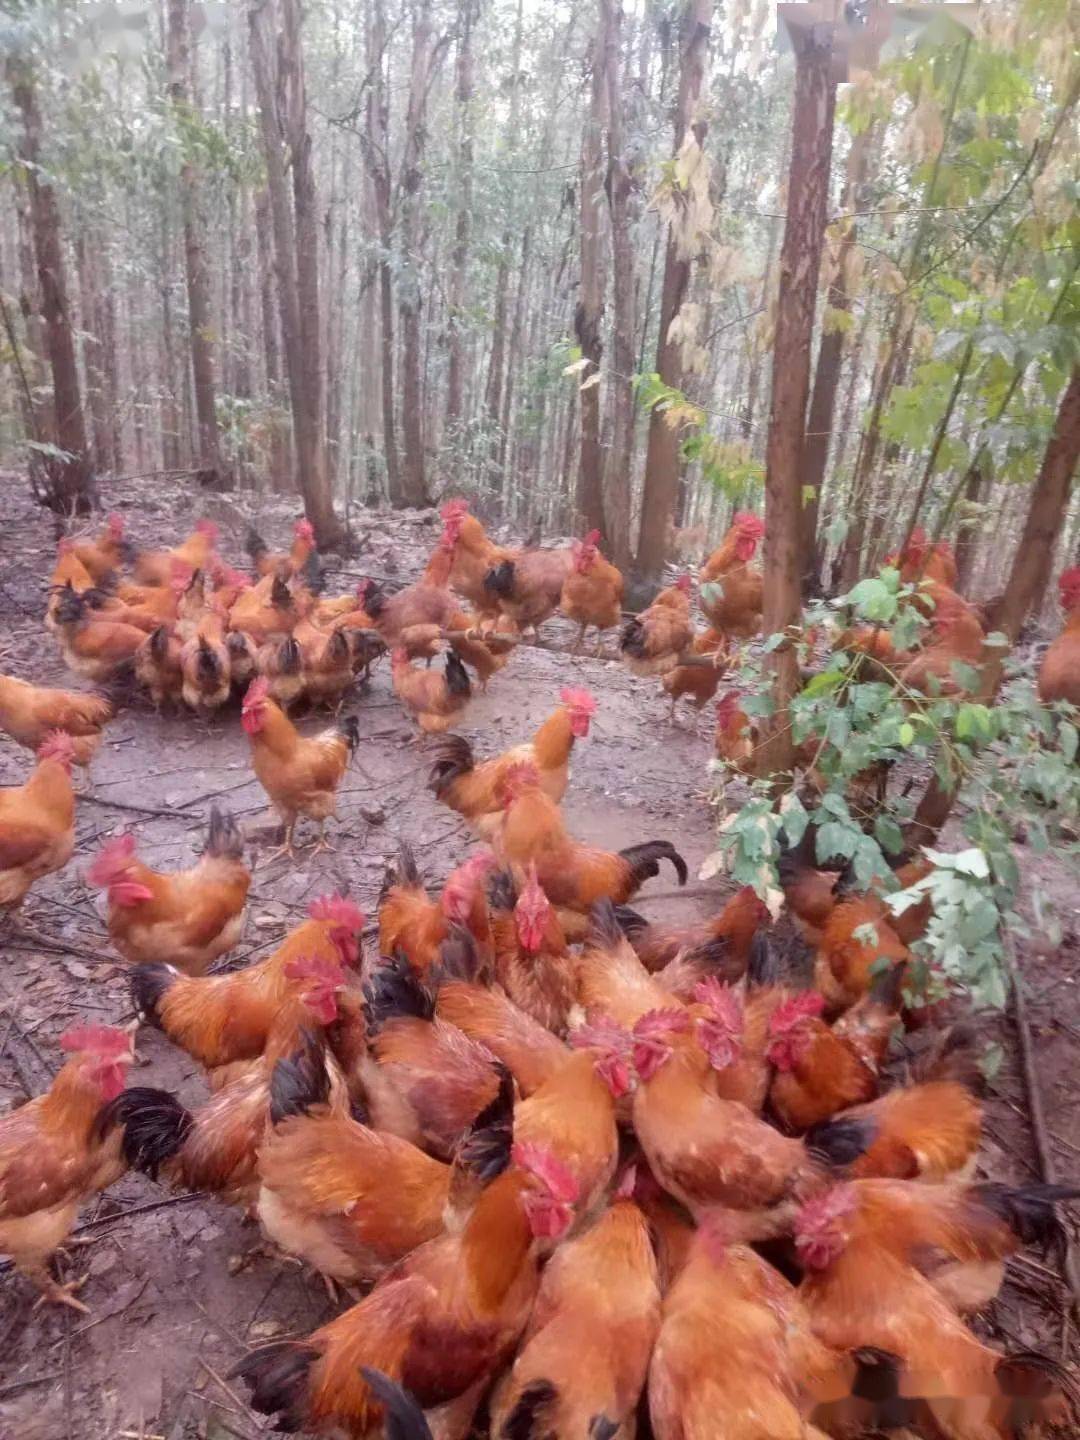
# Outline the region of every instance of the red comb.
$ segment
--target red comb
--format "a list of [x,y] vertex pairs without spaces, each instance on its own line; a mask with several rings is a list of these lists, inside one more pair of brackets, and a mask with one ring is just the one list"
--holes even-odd
[[310,540],[314,538],[314,529],[310,521],[303,517],[294,524],[294,534],[299,538]]
[[555,1201],[570,1205],[577,1200],[580,1191],[577,1181],[567,1166],[544,1147],[530,1142],[519,1142],[512,1145],[512,1161],[518,1168],[524,1170],[540,1181]]
[[38,748],[37,756],[39,760],[55,760],[65,765],[71,765],[75,755],[75,746],[71,735],[64,731],[54,730],[48,733]]
[[216,543],[220,533],[218,525],[205,517],[195,523],[195,531],[200,534],[208,538],[212,543]]
[[590,547],[594,547],[599,543],[601,533],[599,529],[593,529],[584,537],[583,544]]
[[673,1034],[684,1033],[690,1028],[691,1020],[687,1011],[672,1008],[650,1010],[638,1019],[633,1028],[633,1037],[641,1039],[665,1038]]
[[366,916],[353,901],[342,895],[328,894],[316,897],[309,903],[308,914],[311,919],[325,921],[359,934],[365,924]]
[[1070,605],[1080,598],[1080,566],[1074,566],[1062,572],[1058,582],[1060,598],[1064,605]]
[[582,711],[591,716],[596,712],[598,702],[591,692],[586,689],[577,689],[570,687],[563,687],[560,692],[560,699],[562,703],[573,709]]
[[74,541],[69,537],[62,537],[57,544],[57,557],[69,554],[74,550]]
[[778,1006],[769,1019],[769,1034],[775,1036],[787,1033],[809,1019],[820,1018],[824,1009],[824,997],[813,990],[794,997]]
[[714,1020],[733,1035],[741,1034],[744,1021],[742,997],[731,987],[710,976],[699,982],[695,987],[693,992],[694,1000],[707,1008]]
[[134,858],[135,848],[135,838],[133,834],[128,833],[113,838],[105,843],[94,860],[88,868],[86,875],[88,883],[97,887],[108,887],[126,875]]
[[756,538],[761,538],[765,532],[765,523],[760,517],[750,512],[737,512],[734,517],[733,526],[746,535],[752,535]]
[[576,1049],[595,1048],[624,1054],[628,1054],[632,1046],[632,1038],[628,1031],[608,1015],[590,1012],[585,1023],[570,1031],[568,1037],[571,1046]]
[[59,1046],[68,1053],[90,1053],[110,1057],[131,1054],[131,1039],[127,1033],[113,1027],[93,1025],[79,1025],[69,1029],[60,1037]]
[[854,1212],[857,1207],[857,1192],[852,1184],[839,1184],[807,1200],[800,1209],[795,1223],[796,1237],[813,1234]]
[[284,974],[293,980],[309,978],[321,981],[328,985],[343,986],[345,979],[344,970],[340,964],[328,958],[312,955],[298,957],[287,963]]
[[677,577],[674,583],[674,587],[685,594],[689,594],[691,587],[691,577],[687,572]]
[[107,528],[111,537],[115,539],[119,539],[123,537],[124,529],[124,523],[123,516],[116,512],[112,512],[107,519]]
[[446,502],[441,509],[440,516],[445,521],[459,519],[469,513],[468,502],[462,498],[457,498]]
[[242,704],[242,710],[246,712],[260,707],[269,697],[269,681],[263,677],[258,677],[251,682],[245,694]]

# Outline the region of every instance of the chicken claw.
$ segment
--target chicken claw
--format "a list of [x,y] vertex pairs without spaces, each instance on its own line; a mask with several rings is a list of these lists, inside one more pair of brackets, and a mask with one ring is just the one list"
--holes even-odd
[[42,1292],[35,1304],[34,1309],[36,1310],[46,1303],[62,1304],[83,1314],[91,1314],[89,1307],[76,1298],[76,1294],[85,1284],[89,1277],[89,1272],[78,1279],[61,1285],[50,1277],[42,1284]]

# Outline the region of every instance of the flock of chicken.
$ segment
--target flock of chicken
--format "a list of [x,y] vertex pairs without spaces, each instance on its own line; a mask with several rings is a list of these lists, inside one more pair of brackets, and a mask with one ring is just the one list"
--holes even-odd
[[[816,1440],[902,1430],[934,1440],[1010,1440],[1032,1426],[1069,1422],[1071,1380],[1044,1356],[1002,1356],[966,1323],[998,1290],[1009,1255],[1056,1232],[1055,1204],[1080,1190],[971,1182],[982,1127],[974,1035],[933,1007],[904,1010],[912,943],[928,924],[927,901],[894,917],[877,891],[858,892],[849,873],[821,870],[803,845],[781,859],[785,914],[777,925],[752,890],[739,891],[714,918],[680,929],[652,925],[626,905],[666,859],[685,882],[685,862],[665,839],[606,853],[573,838],[560,811],[575,742],[588,734],[595,698],[569,687],[529,741],[484,761],[456,734],[433,740],[429,789],[466,821],[481,844],[431,899],[405,846],[379,897],[377,946],[363,946],[365,915],[346,897],[325,894],[269,957],[230,973],[204,973],[238,943],[250,879],[236,823],[214,810],[204,855],[191,870],[164,875],[140,863],[131,836],[108,841],[86,874],[103,891],[110,941],[129,963],[136,1011],[203,1067],[211,1097],[193,1112],[167,1091],[127,1086],[131,1033],[79,1024],[60,1040],[70,1057],[47,1093],[0,1119],[0,1247],[50,1300],[84,1308],[49,1267],[86,1201],[131,1169],[249,1210],[275,1245],[350,1293],[353,1303],[310,1336],[256,1349],[238,1366],[255,1408],[286,1431],[464,1440],[484,1410],[495,1440],[607,1440],[642,1429],[662,1440]],[[155,698],[213,710],[238,684],[254,770],[292,838],[298,816],[325,823],[358,736],[354,717],[309,738],[286,715],[289,704],[341,699],[357,671],[389,647],[395,691],[426,732],[445,732],[468,698],[470,667],[484,684],[524,632],[560,609],[585,632],[621,625],[622,578],[588,539],[562,551],[506,551],[455,501],[422,581],[390,597],[368,583],[354,596],[323,600],[310,534],[300,525],[288,556],[258,552],[255,583],[222,566],[207,524],[176,550],[135,557],[132,582],[108,580],[131,557],[115,521],[97,541],[62,546],[46,618],[73,670],[98,681],[131,667]],[[71,763],[88,764],[110,712],[108,702],[0,677],[0,727],[40,756],[28,782],[0,794],[0,906],[16,908],[34,880],[65,865],[74,847]],[[709,631],[694,633],[687,581],[672,586],[620,630],[626,664],[703,705],[716,690],[728,645],[761,630],[761,576],[751,566],[762,523],[741,515],[700,577]],[[886,1083],[887,1056],[896,1033],[939,1025],[903,1084]],[[927,546],[916,560],[955,625],[944,551]],[[1062,578],[1072,644],[1080,644],[1080,572]],[[725,696],[717,733],[746,744]],[[416,667],[448,645],[444,671]],[[926,867],[913,860],[896,877],[909,885]],[[941,627],[920,655],[929,673]],[[877,631],[849,638],[875,654]]]

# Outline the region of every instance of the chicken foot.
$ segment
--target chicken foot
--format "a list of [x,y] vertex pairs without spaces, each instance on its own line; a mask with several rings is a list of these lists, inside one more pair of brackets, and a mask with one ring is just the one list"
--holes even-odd
[[78,1279],[61,1284],[53,1276],[45,1264],[25,1268],[23,1273],[37,1285],[41,1293],[34,1306],[35,1311],[47,1303],[63,1305],[84,1314],[91,1314],[89,1307],[76,1298],[77,1292],[83,1288],[89,1278],[89,1271]]

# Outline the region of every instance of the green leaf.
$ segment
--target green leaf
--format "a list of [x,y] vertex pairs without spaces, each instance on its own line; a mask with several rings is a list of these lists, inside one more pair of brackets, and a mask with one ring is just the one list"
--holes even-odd
[[970,693],[976,692],[980,682],[980,671],[971,665],[961,661],[953,661],[950,667],[950,672],[957,685]]
[[818,862],[824,864],[838,857],[849,859],[853,856],[862,834],[850,822],[846,824],[833,821],[820,826],[816,835],[815,852]]
[[874,833],[882,849],[890,854],[899,854],[903,849],[903,835],[899,825],[893,817],[883,813],[874,820]]
[[915,736],[915,728],[910,722],[906,721],[901,723],[898,729],[898,739],[900,744],[906,748],[914,742]]
[[845,672],[841,670],[829,670],[813,676],[800,694],[805,698],[811,698],[828,693],[836,689],[845,680]]
[[798,845],[803,837],[810,820],[809,814],[799,798],[793,793],[785,803],[782,812],[782,825],[787,841],[793,846]]
[[1069,721],[1061,720],[1058,729],[1058,738],[1061,749],[1062,756],[1066,764],[1071,765],[1076,758],[1080,733],[1075,725]]
[[774,652],[784,644],[786,636],[782,632],[773,632],[766,640],[763,646],[763,653],[768,654]]

